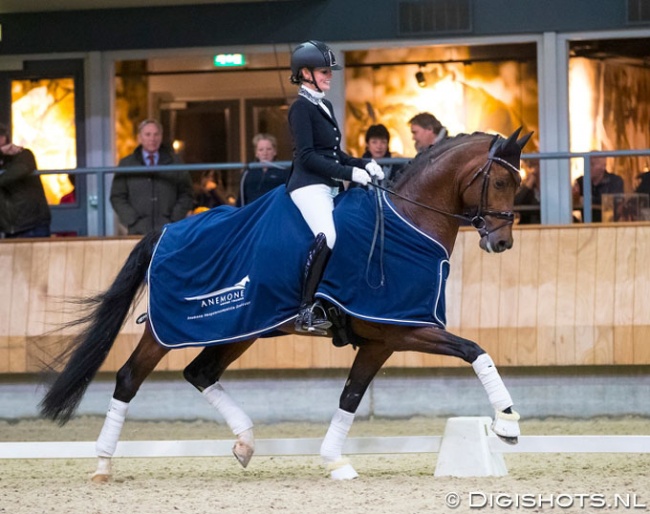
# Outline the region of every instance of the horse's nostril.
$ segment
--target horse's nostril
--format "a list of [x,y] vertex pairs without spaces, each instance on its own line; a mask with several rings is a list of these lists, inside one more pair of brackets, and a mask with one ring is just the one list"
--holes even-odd
[[497,244],[497,250],[498,252],[502,252],[511,248],[512,244],[507,240],[499,240]]

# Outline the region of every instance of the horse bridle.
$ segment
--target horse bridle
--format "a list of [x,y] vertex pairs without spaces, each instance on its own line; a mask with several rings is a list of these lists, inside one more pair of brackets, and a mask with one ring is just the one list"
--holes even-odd
[[[496,162],[505,168],[512,174],[515,179],[521,175],[519,169],[509,162],[499,157],[493,155],[489,155],[485,164],[479,168],[461,192],[461,197],[479,176],[483,176],[483,182],[481,188],[481,194],[478,206],[475,213],[470,215],[451,213],[409,198],[398,193],[391,189],[378,185],[373,182],[373,186],[414,205],[454,218],[469,224],[476,229],[481,237],[487,236],[491,233],[513,223],[515,218],[514,211],[498,211],[487,209],[490,174],[493,162]],[[485,218],[489,216],[506,221],[504,223],[490,230],[487,229],[487,224]]]

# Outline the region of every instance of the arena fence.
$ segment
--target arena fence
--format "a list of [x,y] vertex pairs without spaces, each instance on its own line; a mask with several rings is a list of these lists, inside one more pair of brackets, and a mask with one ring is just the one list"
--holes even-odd
[[[582,435],[558,436],[521,436],[517,445],[507,445],[494,436],[488,437],[489,448],[494,453],[645,453],[650,453],[650,436],[640,435],[600,435],[588,436]],[[233,440],[163,440],[157,441],[120,441],[114,457],[146,458],[157,457],[228,457],[232,455]],[[367,437],[349,438],[344,447],[345,455],[382,454],[439,453],[443,436],[404,436],[400,437]],[[0,443],[0,459],[49,459],[96,458],[95,441],[89,442],[10,442]],[[307,456],[318,455],[323,438],[256,439],[255,456]]]

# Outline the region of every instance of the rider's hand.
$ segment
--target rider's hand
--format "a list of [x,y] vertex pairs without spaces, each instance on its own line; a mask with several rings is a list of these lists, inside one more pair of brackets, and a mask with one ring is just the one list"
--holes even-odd
[[370,174],[364,170],[355,166],[352,171],[352,181],[358,184],[364,185],[364,186],[368,184],[371,180]]
[[386,177],[381,167],[377,163],[374,159],[364,167],[372,177],[377,177],[378,180],[382,180]]

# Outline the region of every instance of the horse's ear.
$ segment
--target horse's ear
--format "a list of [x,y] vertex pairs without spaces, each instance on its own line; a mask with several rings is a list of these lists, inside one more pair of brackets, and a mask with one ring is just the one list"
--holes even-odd
[[506,158],[510,156],[514,156],[516,153],[517,159],[521,152],[521,149],[518,145],[517,139],[523,127],[519,127],[506,139],[496,135],[492,142],[490,152],[490,156],[498,156],[502,158]]
[[517,140],[517,144],[523,151],[524,146],[526,145],[534,133],[535,132],[531,132],[528,134],[523,136],[521,139]]
[[522,129],[521,125],[520,127],[515,130],[508,138],[504,144],[503,146],[509,148],[515,142],[516,142]]
[[506,139],[499,137],[495,140],[490,151],[490,155],[502,158],[514,167],[518,169],[520,165],[520,158],[522,146],[527,142],[530,137],[530,134],[522,138],[522,143],[517,139],[523,127],[519,127]]

